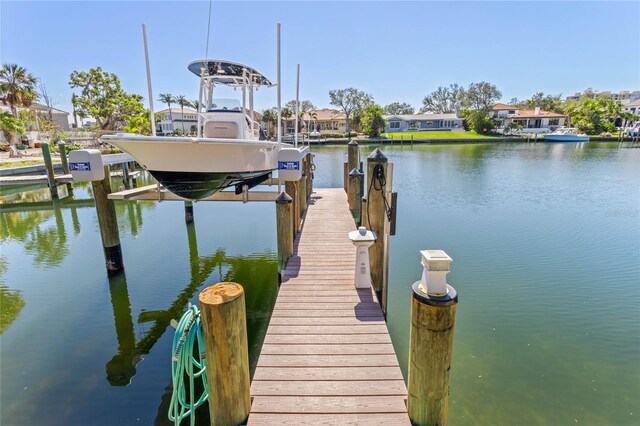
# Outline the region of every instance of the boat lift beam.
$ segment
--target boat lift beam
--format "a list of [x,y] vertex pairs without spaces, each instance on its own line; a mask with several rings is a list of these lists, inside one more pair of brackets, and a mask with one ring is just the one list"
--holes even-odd
[[[109,199],[117,200],[140,201],[192,201],[178,196],[172,193],[156,184],[112,193],[108,195]],[[260,201],[264,201],[271,202],[275,201],[279,194],[277,191],[244,191],[238,194],[234,191],[225,190],[217,192],[210,196],[204,198],[196,201],[239,201],[243,202]],[[261,183],[260,186],[272,186],[278,184],[278,178],[270,178]]]

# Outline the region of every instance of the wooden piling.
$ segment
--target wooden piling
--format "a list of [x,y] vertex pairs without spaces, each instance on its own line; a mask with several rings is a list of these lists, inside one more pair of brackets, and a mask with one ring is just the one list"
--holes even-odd
[[193,206],[193,202],[191,201],[185,201],[184,204],[185,218],[185,222],[188,224],[193,222],[194,220]]
[[298,227],[296,228],[296,232],[300,231],[301,222],[301,218],[303,217],[305,212],[307,208],[307,176],[303,167],[303,173],[298,185],[299,191],[298,197],[299,217],[300,222],[298,223]]
[[357,226],[361,226],[362,214],[362,182],[365,175],[355,168],[349,173],[349,181],[348,192],[347,190],[349,208]]
[[[349,175],[353,169],[358,168],[359,160],[359,145],[355,140],[351,140],[347,146],[347,168],[348,166],[347,172]],[[347,186],[348,188],[348,181]]]
[[293,220],[291,230],[294,240],[296,234],[300,228],[301,213],[300,212],[300,181],[285,181],[285,190],[288,195],[292,198],[292,204]]
[[[66,145],[64,141],[58,141],[58,150],[60,155],[63,174],[70,174],[67,152],[66,151]],[[69,195],[73,195],[73,187],[71,182],[66,184]]]
[[45,141],[41,143],[41,148],[44,160],[47,178],[48,184],[50,190],[51,198],[55,200],[59,198],[55,178],[49,143]]
[[347,189],[348,181],[348,172],[349,174],[348,166],[348,162],[345,161],[343,164],[343,188],[346,192]]
[[420,288],[420,282],[416,282],[412,288],[410,344],[408,375],[408,399],[407,403],[408,413],[413,425],[422,426],[447,425],[448,398],[450,392],[449,381],[449,375],[451,364],[456,307],[458,300],[457,294],[452,287],[448,285],[449,293],[443,296],[433,296],[426,293]]
[[199,294],[203,337],[207,364],[206,375],[209,393],[208,400],[209,404],[210,422],[211,426],[234,426],[244,424],[250,412],[250,386],[245,301],[242,285],[231,282],[222,282],[206,288]]
[[128,164],[129,163],[126,162],[122,163],[122,181],[125,188],[126,189],[131,189],[131,187],[129,179],[129,169]]
[[94,200],[96,208],[103,246],[106,267],[108,276],[113,276],[124,269],[123,261],[115,208],[114,201],[109,199],[108,196],[111,192],[110,171],[109,166],[104,166],[104,179],[100,181],[93,181],[92,185],[94,196]]
[[367,221],[364,225],[376,234],[376,242],[369,249],[370,257],[372,284],[380,302],[384,313],[386,314],[385,294],[386,290],[384,284],[386,281],[385,273],[386,269],[387,243],[388,234],[387,236],[388,223],[385,205],[385,200],[390,189],[386,187],[386,182],[388,178],[388,158],[377,148],[367,157]]
[[293,217],[293,199],[285,192],[281,192],[276,201],[277,240],[278,256],[278,271],[281,277],[284,272],[289,258],[293,253],[293,244],[294,240],[292,231],[294,218]]

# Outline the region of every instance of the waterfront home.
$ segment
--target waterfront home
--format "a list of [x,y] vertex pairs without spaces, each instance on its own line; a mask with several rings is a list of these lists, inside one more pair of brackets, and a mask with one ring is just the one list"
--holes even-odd
[[[626,102],[632,102],[640,99],[640,90],[629,91],[625,90],[626,91],[615,92],[607,91],[595,93],[595,96],[601,96],[609,98],[617,101],[623,104]],[[583,93],[578,92],[571,96],[567,96],[566,99],[569,100],[579,100]]]
[[429,131],[433,130],[442,131],[463,131],[463,119],[453,113],[445,114],[426,114],[410,114],[388,115],[383,116],[386,123],[385,128],[385,132],[419,131]]
[[[310,111],[302,115],[302,119],[303,123],[300,123],[300,130],[304,130],[306,132],[311,132],[315,130],[322,134],[339,133],[346,133],[346,116],[344,113],[334,109],[324,108]],[[285,134],[291,134],[295,132],[295,121],[293,117],[283,120],[285,124],[284,123]]]
[[500,132],[514,125],[521,127],[523,131],[531,133],[543,133],[548,132],[565,125],[566,118],[563,114],[545,111],[537,107],[533,110],[522,110],[515,106],[499,103],[493,106],[489,114],[494,121],[497,129]]
[[[18,111],[26,110],[30,111],[32,118],[34,113],[37,114],[39,125],[44,121],[51,121],[56,128],[63,131],[69,130],[69,120],[68,122],[69,113],[65,111],[45,105],[33,102],[29,108],[17,107]],[[26,122],[27,131],[36,131],[39,127],[33,122]],[[10,107],[7,105],[0,104],[0,112],[10,111]]]
[[187,133],[196,131],[198,122],[196,109],[186,108],[182,109],[178,107],[178,108],[165,109],[155,112],[161,118],[158,122],[157,126],[159,135],[165,135],[170,134],[177,130]]

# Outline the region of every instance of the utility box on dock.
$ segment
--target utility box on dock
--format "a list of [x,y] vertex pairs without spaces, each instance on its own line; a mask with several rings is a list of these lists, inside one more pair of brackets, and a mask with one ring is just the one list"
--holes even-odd
[[101,152],[96,149],[86,149],[84,150],[74,150],[69,153],[69,168],[74,181],[77,182],[101,181],[105,176]]
[[283,148],[279,151],[278,160],[278,177],[280,181],[299,181],[302,177],[302,160],[308,152],[308,147],[302,147],[300,148]]

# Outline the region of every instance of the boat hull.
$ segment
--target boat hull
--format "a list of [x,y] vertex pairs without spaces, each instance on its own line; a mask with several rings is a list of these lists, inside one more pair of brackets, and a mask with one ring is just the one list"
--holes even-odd
[[229,186],[264,175],[277,168],[280,147],[277,142],[265,141],[177,137],[160,137],[120,134],[103,136],[102,140],[121,149],[129,154],[159,182],[170,191],[183,198],[195,200],[203,198]]
[[589,137],[585,135],[572,135],[568,134],[564,135],[554,135],[548,134],[544,136],[545,141],[550,142],[585,142],[589,140]]

